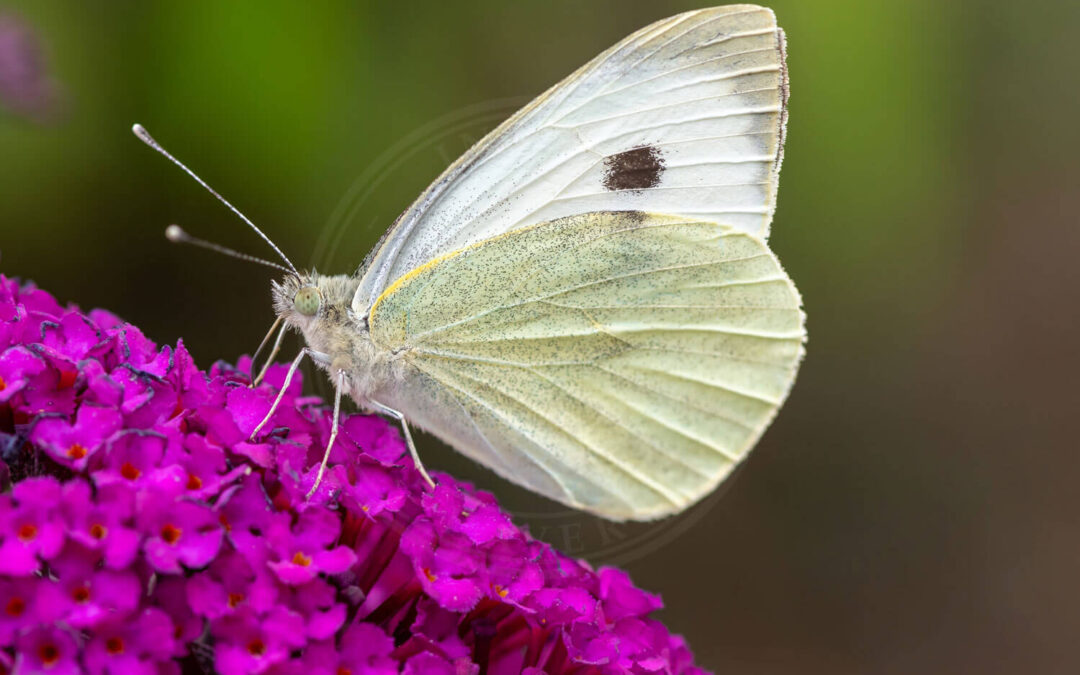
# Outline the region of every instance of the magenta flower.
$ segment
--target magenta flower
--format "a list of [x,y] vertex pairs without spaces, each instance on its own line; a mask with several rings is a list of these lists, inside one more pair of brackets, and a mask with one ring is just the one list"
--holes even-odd
[[61,508],[64,513],[68,539],[88,549],[100,552],[104,566],[114,569],[123,569],[132,564],[141,544],[142,536],[134,527],[132,520],[134,513],[133,495],[126,489],[103,488],[93,493],[88,483],[82,480],[72,480],[63,486],[61,500]]
[[74,424],[69,424],[66,419],[55,417],[44,417],[35,424],[30,437],[35,444],[49,454],[53,460],[62,465],[75,470],[84,470],[105,440],[110,437],[121,428],[123,421],[117,410],[87,402],[78,409]]
[[88,672],[95,674],[115,673],[155,675],[161,671],[157,664],[169,661],[175,649],[175,633],[172,619],[161,609],[149,607],[132,618],[99,626],[83,648],[82,662]]
[[186,569],[197,569],[207,566],[218,554],[223,543],[224,533],[218,517],[208,505],[166,492],[153,491],[152,487],[141,497],[141,507],[137,520],[144,535],[143,551],[146,560],[154,570],[164,573],[179,573]]
[[67,625],[77,628],[90,628],[132,611],[138,606],[143,587],[142,579],[132,570],[98,569],[101,556],[74,543],[69,543],[63,553],[50,563],[49,567],[59,591],[59,608],[62,612]]
[[46,377],[47,365],[44,359],[24,347],[17,346],[5,350],[0,356],[0,403],[5,402],[21,391],[35,386],[38,382]]
[[356,553],[347,545],[333,545],[341,539],[341,518],[336,514],[322,508],[308,508],[301,511],[292,524],[292,518],[282,514],[271,521],[266,540],[275,559],[267,564],[284,584],[293,585],[309,582],[321,574],[340,574],[349,569],[356,561]]
[[9,495],[0,495],[0,574],[28,575],[36,572],[40,566],[39,559],[51,559],[59,553],[64,541],[64,524],[58,514],[61,491],[60,483],[53,478],[41,477],[26,480],[16,484]]
[[288,660],[292,651],[300,648],[306,644],[303,618],[298,612],[279,606],[263,614],[247,611],[231,615],[212,624],[211,633],[215,641],[216,667],[223,673],[261,673]]
[[278,602],[279,586],[275,581],[273,574],[262,565],[253,565],[245,555],[237,552],[230,552],[216,558],[206,570],[193,574],[186,582],[186,601],[194,613],[208,619],[215,619],[249,608],[260,614],[267,612]]
[[246,441],[283,384],[284,366],[273,366],[261,387],[250,388],[251,359],[199,370],[183,345],[160,347],[108,312],[63,308],[47,293],[0,276],[0,489],[0,672],[337,674],[699,673],[684,642],[650,616],[661,607],[660,598],[637,588],[617,569],[596,569],[559,553],[517,527],[491,496],[442,473],[431,490],[414,468],[396,427],[375,416],[345,416],[323,484],[311,500],[305,499],[329,436],[330,413],[318,399],[303,396],[301,382],[293,382],[259,443]]
[[377,626],[365,623],[354,623],[344,630],[339,640],[311,644],[306,651],[304,661],[305,671],[315,673],[363,673],[371,675],[395,675],[399,673],[400,663],[391,656],[394,650],[394,641]]
[[83,672],[80,666],[80,650],[73,631],[54,625],[42,624],[21,632],[16,639],[15,644],[14,672],[45,673],[60,675],[78,675]]
[[24,578],[12,578],[8,577],[0,582],[0,643],[11,645],[15,639],[29,628],[42,624],[49,624],[59,619],[63,613],[64,598],[58,585],[36,577]]

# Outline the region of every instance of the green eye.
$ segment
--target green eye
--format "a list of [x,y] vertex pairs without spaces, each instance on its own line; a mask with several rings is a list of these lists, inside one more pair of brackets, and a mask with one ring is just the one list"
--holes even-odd
[[295,295],[293,301],[294,309],[299,313],[305,316],[314,316],[319,310],[321,303],[321,297],[319,291],[314,286],[307,286],[299,290]]

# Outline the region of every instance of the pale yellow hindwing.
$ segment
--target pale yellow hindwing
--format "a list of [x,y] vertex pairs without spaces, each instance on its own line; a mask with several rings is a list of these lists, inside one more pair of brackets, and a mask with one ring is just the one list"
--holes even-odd
[[388,394],[408,417],[507,478],[564,503],[616,519],[650,519],[680,511],[710,492],[750,450],[788,394],[803,352],[804,320],[799,295],[773,254],[760,239],[713,223],[640,212],[593,212],[511,231],[433,260],[398,279],[374,303],[369,316],[372,340],[384,350],[404,350],[407,367],[402,392]]

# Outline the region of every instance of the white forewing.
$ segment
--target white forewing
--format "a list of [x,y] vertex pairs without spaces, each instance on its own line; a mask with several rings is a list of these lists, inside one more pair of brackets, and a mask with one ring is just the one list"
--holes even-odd
[[735,5],[685,13],[657,22],[631,35],[546,92],[480,141],[440,176],[400,218],[369,259],[352,305],[355,311],[365,313],[389,284],[418,266],[441,255],[521,227],[569,215],[606,210],[635,210],[682,215],[723,225],[766,239],[774,207],[781,154],[787,90],[783,35],[769,9],[748,5]]
[[399,279],[377,301],[370,313],[371,340],[381,349],[402,355],[402,375],[372,396],[510,480],[569,505],[617,519],[649,519],[680,511],[710,492],[750,450],[788,393],[802,352],[804,330],[799,295],[762,240],[721,225],[683,217],[599,211],[511,231],[430,262]]

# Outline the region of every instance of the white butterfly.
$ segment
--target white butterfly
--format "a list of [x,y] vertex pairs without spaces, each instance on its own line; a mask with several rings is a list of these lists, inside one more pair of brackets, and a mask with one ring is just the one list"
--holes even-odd
[[[787,93],[783,34],[770,9],[738,4],[680,14],[637,31],[540,96],[472,147],[408,208],[353,276],[290,272],[274,289],[275,309],[284,326],[301,330],[309,345],[294,362],[290,376],[306,353],[327,370],[336,386],[334,437],[341,394],[347,390],[361,406],[400,418],[421,472],[405,420],[431,432],[497,474],[555,500],[613,519],[653,519],[681,511],[712,491],[753,446],[787,396],[803,353],[804,318],[798,293],[766,244],[782,154]],[[164,152],[139,126],[140,137]]]

